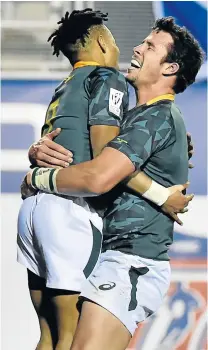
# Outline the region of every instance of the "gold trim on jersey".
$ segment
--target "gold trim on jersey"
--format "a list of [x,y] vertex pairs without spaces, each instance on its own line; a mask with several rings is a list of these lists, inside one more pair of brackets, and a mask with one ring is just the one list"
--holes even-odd
[[80,61],[76,63],[75,64],[73,67],[73,69],[79,68],[87,66],[100,66],[100,64],[94,61]]
[[169,100],[174,101],[175,97],[173,94],[163,94],[165,95],[161,95],[153,99],[149,100],[146,104],[146,105],[150,105],[161,100]]
[[50,104],[46,113],[45,123],[48,127],[49,128],[45,129],[42,135],[43,136],[47,133],[51,132],[53,128],[52,122],[55,118],[56,120],[56,113],[59,105],[60,99],[61,98],[58,98]]
[[[73,70],[79,68],[87,66],[100,66],[100,64],[94,61],[80,61],[74,64],[76,65],[73,66]],[[71,80],[74,76],[75,75],[70,75],[70,76],[66,78],[62,81],[64,81],[64,83],[66,83]]]
[[74,76],[75,75],[71,75],[69,76],[62,81],[65,83],[66,83],[71,80]]

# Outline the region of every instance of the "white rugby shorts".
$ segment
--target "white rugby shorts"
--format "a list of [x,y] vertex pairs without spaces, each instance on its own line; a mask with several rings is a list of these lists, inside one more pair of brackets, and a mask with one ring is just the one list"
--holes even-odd
[[78,309],[80,310],[81,306],[85,299],[93,301],[110,312],[122,322],[133,336],[138,324],[157,311],[163,301],[164,297],[168,290],[170,283],[170,265],[168,261],[157,261],[123,253],[118,251],[108,250],[100,255],[99,262],[90,277],[84,282],[78,303]]
[[102,239],[102,229],[103,225],[102,220],[99,216],[87,203],[83,198],[74,198],[76,197],[64,198],[57,195],[42,193],[37,194],[24,200],[20,209],[18,220],[18,229],[17,244],[18,248],[17,257],[18,262],[22,264],[32,272],[46,280],[46,286],[50,288],[61,289],[80,292],[82,283],[90,275],[96,264],[101,251]]

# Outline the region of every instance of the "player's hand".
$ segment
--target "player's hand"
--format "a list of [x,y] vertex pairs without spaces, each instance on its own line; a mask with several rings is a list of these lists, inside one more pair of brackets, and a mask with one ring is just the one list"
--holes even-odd
[[53,141],[56,136],[60,134],[61,130],[62,129],[58,128],[57,129],[48,134],[41,138],[38,142],[33,144],[30,148],[28,153],[29,159],[32,165],[35,165],[40,167],[63,168],[68,167],[73,161],[73,154],[69,151],[60,145]]
[[[188,159],[190,160],[192,157],[194,153],[194,148],[191,138],[191,134],[189,133],[187,133],[187,137],[188,149]],[[191,170],[194,166],[190,161],[189,163],[189,167]]]
[[174,219],[179,225],[183,225],[182,221],[178,218],[177,213],[184,213],[188,211],[187,207],[189,203],[193,198],[195,196],[192,194],[188,195],[184,195],[183,196],[182,191],[188,188],[189,184],[190,183],[187,183],[183,185],[177,185],[170,187],[169,186],[170,195],[165,203],[161,207],[163,211]]
[[28,173],[23,180],[21,186],[21,197],[23,200],[27,198],[36,194],[37,193],[37,189],[36,191],[35,189],[31,187],[31,173]]
[[31,181],[32,177],[31,172],[28,172],[25,178],[26,184],[27,182],[28,187],[31,187],[32,189],[31,185]]

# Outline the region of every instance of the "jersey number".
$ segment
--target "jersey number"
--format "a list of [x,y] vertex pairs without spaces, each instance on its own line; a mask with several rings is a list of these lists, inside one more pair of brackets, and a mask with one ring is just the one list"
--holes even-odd
[[[48,133],[52,131],[53,127],[52,122],[55,117],[56,117],[56,113],[59,105],[59,100],[60,100],[59,98],[50,104],[46,113],[45,123],[44,128],[42,135],[43,136]],[[47,126],[49,127],[46,127]]]
[[[46,113],[45,123],[44,128],[42,131],[42,136],[43,136],[48,133],[52,131],[53,127],[53,120],[56,118],[57,114],[57,110],[60,102],[60,98],[62,97],[60,97],[58,98],[50,104]],[[70,76],[68,77],[64,80],[64,84],[68,83],[74,76],[75,75]],[[64,87],[63,86],[62,82],[60,85],[60,88]]]

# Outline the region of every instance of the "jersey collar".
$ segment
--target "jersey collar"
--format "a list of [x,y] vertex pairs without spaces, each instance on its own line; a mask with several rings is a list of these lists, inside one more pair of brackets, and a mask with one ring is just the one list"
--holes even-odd
[[161,95],[153,99],[149,100],[146,104],[148,106],[155,103],[156,102],[163,100],[167,100],[174,101],[175,97],[173,94],[164,94],[162,95]]
[[73,67],[73,69],[79,68],[87,66],[99,66],[101,65],[94,61],[78,61]]

